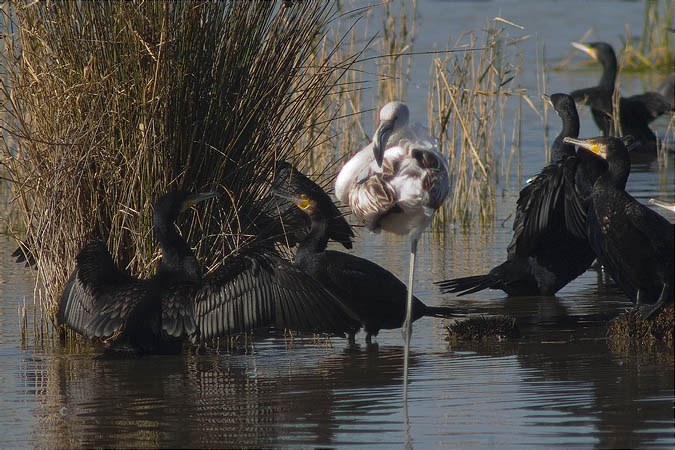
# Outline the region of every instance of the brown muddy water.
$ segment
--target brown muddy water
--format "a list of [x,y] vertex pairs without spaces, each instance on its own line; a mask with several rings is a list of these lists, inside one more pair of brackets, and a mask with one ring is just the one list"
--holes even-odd
[[[525,110],[521,175],[500,181],[495,222],[468,230],[450,227],[443,233],[427,233],[420,244],[416,293],[430,305],[451,305],[466,313],[509,314],[518,318],[523,338],[494,344],[448,344],[442,320],[426,318],[414,322],[407,427],[404,423],[402,399],[402,339],[399,331],[382,331],[373,347],[367,349],[360,334],[354,348],[341,339],[323,340],[270,338],[256,341],[249,352],[201,356],[189,355],[110,361],[94,359],[98,351],[89,347],[37,346],[32,338],[20,340],[18,308],[26,302],[30,321],[33,298],[33,273],[8,258],[15,245],[7,238],[0,241],[0,447],[226,447],[499,448],[592,447],[671,448],[675,447],[673,351],[627,352],[609,345],[605,335],[608,320],[631,306],[629,302],[597,272],[589,271],[559,292],[555,298],[506,298],[501,291],[486,291],[459,298],[439,295],[431,282],[486,271],[504,259],[511,232],[512,212],[520,185],[540,169],[544,161],[542,122]],[[576,40],[592,25],[595,40],[606,40],[618,47],[626,22],[637,35],[642,29],[642,3],[621,1],[517,2],[447,2],[422,0],[416,50],[430,49],[462,31],[481,28],[487,19],[500,15],[528,27],[523,33],[546,43],[548,59],[562,58],[569,50],[569,41]],[[393,236],[361,233],[353,253],[372,259],[405,279],[407,275],[407,242]],[[654,165],[634,168],[627,190],[644,203],[651,197],[675,200],[673,154],[668,155],[668,169],[659,171]],[[571,73],[551,72],[549,93],[594,85],[600,70],[584,70]],[[421,58],[408,94],[413,113],[425,111],[428,64]],[[534,39],[524,47],[523,87],[536,91]],[[630,94],[656,86],[659,78],[648,74],[625,76],[624,87]],[[587,111],[582,111],[582,136],[598,134]],[[663,137],[667,120],[660,119],[655,129]],[[552,134],[558,131],[558,121],[551,121]],[[675,215],[664,213],[672,223]]]

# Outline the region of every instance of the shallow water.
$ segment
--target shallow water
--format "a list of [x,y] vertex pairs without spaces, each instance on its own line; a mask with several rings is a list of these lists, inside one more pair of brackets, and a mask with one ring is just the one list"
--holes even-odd
[[[12,241],[0,240],[0,447],[304,447],[327,446],[382,448],[415,448],[632,447],[672,448],[675,444],[673,414],[673,352],[628,354],[610,346],[604,336],[608,319],[631,306],[619,291],[603,283],[600,274],[591,270],[550,298],[506,298],[501,291],[486,291],[459,298],[439,295],[431,282],[452,277],[485,272],[504,259],[511,232],[511,215],[520,181],[516,178],[498,189],[497,218],[483,229],[465,230],[450,228],[443,234],[426,233],[420,247],[416,293],[431,305],[453,305],[464,312],[509,314],[519,318],[523,339],[490,345],[450,345],[445,339],[443,320],[424,318],[414,323],[409,390],[409,426],[405,427],[402,405],[402,340],[399,330],[380,332],[376,346],[367,349],[360,334],[351,349],[343,339],[324,340],[272,338],[258,341],[244,353],[199,356],[151,357],[127,361],[100,361],[94,348],[37,348],[30,337],[23,343],[19,335],[19,306],[26,302],[30,324],[33,293],[32,271],[11,262]],[[627,21],[636,34],[641,30],[642,2],[447,2],[421,1],[419,50],[443,45],[447,37],[468,29],[482,27],[486,19],[499,15],[528,26],[527,32],[546,42],[548,57],[562,57],[587,28],[594,26],[596,37],[616,43]],[[395,236],[361,233],[353,253],[372,259],[405,279],[407,268],[407,242]],[[674,162],[671,154],[667,171],[658,173],[653,167],[640,167],[632,172],[627,189],[642,202],[653,196],[674,200]],[[522,177],[534,175],[543,163],[541,121],[525,120]],[[586,70],[573,73],[553,72],[549,82],[556,92],[593,84],[600,71]],[[654,83],[651,78],[633,76],[628,86],[639,90]],[[587,111],[581,128],[584,135],[597,134]],[[525,54],[524,67],[535,67],[534,40]],[[525,87],[535,90],[534,75],[522,79]],[[427,82],[427,66],[420,61],[420,79]],[[415,86],[408,92],[415,111]],[[664,213],[673,222],[675,215]]]

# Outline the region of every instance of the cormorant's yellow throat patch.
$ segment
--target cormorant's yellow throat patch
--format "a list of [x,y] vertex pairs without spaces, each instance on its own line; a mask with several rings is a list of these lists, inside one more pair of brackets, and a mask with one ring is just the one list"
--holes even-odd
[[312,201],[304,194],[300,194],[299,197],[297,204],[298,207],[304,210],[306,210],[312,206]]
[[604,159],[608,158],[607,157],[607,150],[606,145],[602,144],[594,143],[588,148],[588,150]]

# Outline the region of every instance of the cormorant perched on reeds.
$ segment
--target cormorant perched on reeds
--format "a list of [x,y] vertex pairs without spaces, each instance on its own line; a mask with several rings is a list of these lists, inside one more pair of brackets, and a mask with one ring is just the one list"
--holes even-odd
[[600,261],[624,292],[638,307],[643,303],[655,304],[647,315],[655,311],[665,303],[673,303],[674,259],[675,255],[674,242],[675,226],[659,214],[639,202],[626,192],[624,187],[630,172],[630,160],[629,153],[621,139],[610,137],[599,137],[582,140],[566,137],[565,142],[574,144],[606,161],[606,169],[597,179],[592,190],[592,204],[589,210],[587,224],[588,238]]
[[254,248],[226,258],[220,267],[204,277],[191,249],[178,232],[174,223],[180,213],[193,203],[214,197],[215,193],[193,194],[183,191],[174,191],[160,197],[154,205],[153,228],[163,254],[156,275],[147,279],[138,279],[118,269],[104,243],[92,240],[77,254],[77,264],[60,300],[57,321],[90,338],[100,338],[111,344],[110,349],[138,353],[175,353],[180,351],[185,336],[199,342],[222,336],[238,334],[265,327],[312,332],[341,333],[361,326],[350,311],[313,279],[266,248],[259,250]]
[[604,163],[587,154],[577,154],[574,145],[563,143],[564,137],[577,137],[579,132],[579,117],[572,97],[566,94],[558,93],[550,96],[549,100],[562,120],[562,129],[552,145],[552,161],[532,181],[520,191],[513,227],[514,233],[507,250],[507,260],[494,268],[487,274],[453,279],[438,282],[441,292],[465,295],[489,288],[502,290],[511,296],[527,296],[552,295],[588,269],[595,258],[595,254],[587,240],[585,230],[586,211],[590,204],[590,196],[593,183],[603,169]]
[[[323,197],[319,192],[320,188],[306,177],[303,181],[276,187],[276,191],[279,196],[293,202],[299,210],[311,219],[311,227],[309,232],[299,244],[295,257],[295,265],[320,282],[324,287],[335,295],[360,318],[366,333],[366,342],[371,343],[372,336],[376,336],[381,329],[394,329],[402,327],[406,312],[406,285],[390,272],[375,263],[351,254],[326,249],[328,241],[327,229],[330,223],[330,215],[335,206],[330,206],[322,201]],[[425,316],[440,317],[450,317],[455,313],[451,308],[426,306],[418,297],[413,297],[412,316],[413,321]]]
[[[614,49],[606,42],[596,42],[585,44],[573,42],[572,46],[586,53],[601,64],[603,69],[601,77],[597,86],[576,90],[570,94],[577,103],[588,105],[591,109],[594,120],[604,137],[613,135],[613,98],[617,73],[617,61]],[[642,143],[639,147],[632,151],[641,154],[656,154],[656,136],[649,126],[652,121],[665,112],[673,110],[673,100],[665,97],[658,92],[648,92],[630,97],[620,97],[619,105],[620,132],[622,136],[631,135]]]

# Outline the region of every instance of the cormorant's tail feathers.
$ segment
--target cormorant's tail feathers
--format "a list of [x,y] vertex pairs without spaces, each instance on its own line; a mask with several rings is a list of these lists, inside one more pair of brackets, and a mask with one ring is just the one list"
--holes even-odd
[[439,288],[442,293],[458,293],[457,296],[461,296],[477,292],[488,288],[499,289],[502,284],[502,280],[493,274],[485,274],[483,275],[471,276],[441,281],[434,283],[439,286]]

